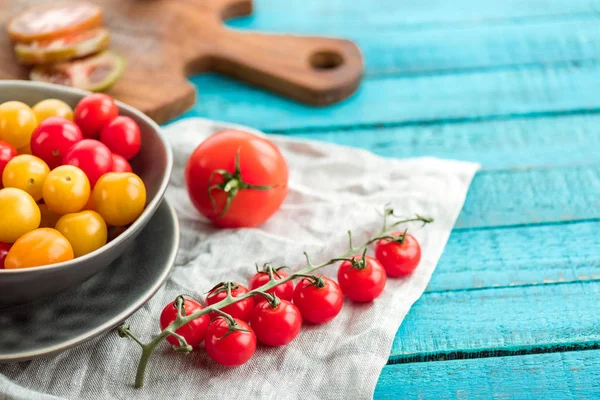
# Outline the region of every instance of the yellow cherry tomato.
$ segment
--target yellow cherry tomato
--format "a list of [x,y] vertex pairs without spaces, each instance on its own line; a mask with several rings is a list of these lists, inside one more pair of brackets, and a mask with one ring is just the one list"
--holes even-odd
[[21,155],[25,154],[32,155],[31,147],[29,142],[27,145],[21,148],[17,149],[18,154]]
[[38,204],[41,216],[40,228],[54,228],[59,219],[60,219],[61,215],[54,212],[50,210],[46,204]]
[[68,261],[74,258],[73,250],[70,243],[61,233],[54,229],[50,228],[38,228],[24,235],[13,244],[6,257],[5,262],[5,268],[10,269],[27,268],[52,264]]
[[2,175],[2,183],[4,187],[12,187],[22,189],[31,195],[35,201],[39,201],[42,197],[42,186],[50,170],[46,163],[40,158],[30,155],[18,155],[9,161],[6,165]]
[[61,215],[65,214],[78,212],[82,210],[88,202],[90,194],[90,186],[89,181],[85,173],[77,167],[69,165],[64,165],[56,168],[49,173],[44,183],[42,190],[44,202],[50,210]]
[[57,99],[45,99],[33,106],[32,109],[36,116],[38,124],[47,118],[55,116],[62,117],[71,121],[73,121],[73,110],[69,105],[62,101]]
[[68,214],[61,217],[56,224],[55,229],[59,231],[70,243],[73,249],[75,257],[79,257],[92,252],[104,246],[107,242],[107,227],[105,222],[97,212],[88,210],[77,213]]
[[19,238],[25,234],[39,227],[40,221],[40,210],[32,197],[26,192],[20,189],[14,188],[5,188],[0,190],[0,242],[13,243]]
[[124,226],[133,222],[140,216],[144,209],[146,200],[146,190],[143,182],[138,176],[133,173],[106,173],[97,182],[93,192],[93,202],[94,208],[103,218],[107,224],[115,226]]
[[21,102],[15,101],[10,101],[0,104],[0,139],[12,144],[17,149],[24,147],[29,143],[34,130],[37,126],[37,120],[35,114],[29,106]]

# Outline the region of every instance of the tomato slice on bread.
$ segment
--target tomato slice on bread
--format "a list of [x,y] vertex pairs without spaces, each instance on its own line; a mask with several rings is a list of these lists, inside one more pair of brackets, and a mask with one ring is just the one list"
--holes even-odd
[[94,54],[106,49],[110,43],[110,35],[108,30],[104,28],[95,28],[93,29],[69,34],[63,37],[27,43],[19,43],[15,45],[15,51],[17,58],[21,64],[46,64],[60,62],[83,57]]
[[95,28],[101,26],[103,17],[101,8],[91,3],[66,1],[64,2],[50,3],[30,8],[18,15],[9,22],[7,27],[8,35],[13,41],[23,43],[59,38],[70,34]]

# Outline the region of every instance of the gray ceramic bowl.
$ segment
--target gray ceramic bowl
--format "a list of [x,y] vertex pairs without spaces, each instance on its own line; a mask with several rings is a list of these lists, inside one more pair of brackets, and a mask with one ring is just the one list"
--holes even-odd
[[[121,115],[132,117],[139,125],[142,135],[142,147],[140,152],[132,161],[132,167],[145,183],[147,194],[147,205],[141,216],[123,233],[103,247],[90,254],[67,262],[34,268],[14,270],[0,269],[0,307],[26,303],[56,294],[68,288],[83,282],[102,270],[123,253],[136,238],[154,214],[161,202],[168,184],[172,166],[172,154],[169,146],[159,133],[160,127],[141,112],[117,101]],[[0,103],[15,100],[31,105],[48,98],[56,98],[64,101],[74,107],[88,92],[62,86],[24,81],[0,81]]]

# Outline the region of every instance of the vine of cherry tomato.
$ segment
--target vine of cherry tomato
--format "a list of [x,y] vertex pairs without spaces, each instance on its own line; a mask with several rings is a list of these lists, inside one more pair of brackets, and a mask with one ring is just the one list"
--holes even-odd
[[[244,286],[234,282],[225,282],[227,283],[220,284],[213,288],[207,295],[206,300],[207,305],[211,305],[221,301],[227,297],[227,286],[230,286],[232,298],[239,297],[248,293],[250,291]],[[248,298],[225,307],[221,311],[225,312],[233,317],[242,321],[248,322],[255,304],[253,298]],[[212,318],[218,317],[219,313],[211,313]]]
[[[195,336],[206,336],[206,349],[209,356],[217,363],[231,367],[241,365],[248,361],[255,352],[257,340],[266,346],[284,346],[294,340],[301,330],[303,321],[315,324],[324,324],[336,318],[342,310],[345,297],[356,302],[372,302],[383,293],[388,277],[386,270],[391,271],[390,277],[410,275],[418,265],[420,257],[420,245],[415,237],[406,233],[395,232],[377,241],[374,257],[367,256],[366,251],[361,255],[340,259],[341,263],[338,268],[338,282],[322,275],[294,275],[299,281],[294,288],[293,279],[254,295],[240,283],[222,282],[209,291],[206,301],[207,307],[226,300],[228,289],[233,299],[244,295],[245,299],[223,306],[220,311],[203,315],[198,327],[191,323],[183,326],[187,329],[184,336],[190,345],[195,346],[198,341]],[[251,291],[257,291],[272,280],[276,281],[289,276],[284,270],[274,268],[268,263],[250,278],[249,285]],[[176,317],[174,304],[168,304],[161,316],[161,329],[165,329]],[[195,310],[200,310],[202,306],[194,300]],[[164,314],[168,309],[170,317],[163,322]],[[214,321],[206,328],[209,314]],[[178,344],[170,337],[166,337],[171,344]]]
[[[210,321],[210,317],[207,314],[193,320],[179,328],[174,332],[184,337],[186,341],[190,346],[195,347],[199,345],[204,341]],[[164,329],[176,320],[177,316],[177,311],[176,304],[172,303],[165,306],[160,316],[160,327],[162,331]],[[202,305],[194,300],[190,299],[185,299],[183,305],[185,311],[185,315],[190,315],[198,311],[203,309]],[[175,346],[179,346],[179,342],[177,338],[173,336],[169,336],[166,341]]]
[[[267,293],[274,294],[281,299],[291,301],[294,294],[294,283],[290,280],[267,291]],[[250,291],[260,287],[269,282],[270,278],[268,271],[258,271],[251,279],[249,283]],[[272,272],[275,280],[279,280],[288,276],[287,272],[282,269],[277,270],[273,269]],[[258,295],[254,297],[256,305],[266,301],[267,301],[265,297]],[[270,269],[270,266],[266,267]]]
[[[110,232],[121,232],[141,215],[146,205],[146,188],[141,178],[135,174],[128,160],[136,156],[141,148],[141,132],[134,119],[118,116],[118,107],[112,98],[103,94],[93,94],[83,98],[73,110],[69,104],[57,99],[45,99],[31,107],[21,102],[11,101],[0,104],[0,241],[11,247],[6,268],[25,268],[50,264],[85,255],[103,247],[108,242],[108,225],[120,228]],[[104,139],[99,141],[102,132]]]

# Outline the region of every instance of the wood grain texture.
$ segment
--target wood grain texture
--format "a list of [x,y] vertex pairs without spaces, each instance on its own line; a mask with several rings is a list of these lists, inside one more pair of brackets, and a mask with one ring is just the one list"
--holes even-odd
[[[223,27],[221,20],[251,13],[253,0],[208,0],[169,1],[97,0],[97,4],[103,7],[107,24],[113,33],[113,48],[129,60],[125,74],[109,92],[113,96],[143,111],[158,122],[165,122],[181,113],[194,104],[196,91],[187,81],[186,74],[215,71],[227,74],[255,85],[312,105],[322,105],[334,103],[350,95],[358,86],[362,73],[362,57],[357,47],[350,41],[339,39],[237,32]],[[7,35],[0,35],[0,79],[23,79],[27,72],[17,64]],[[15,14],[39,2],[32,0],[12,0],[0,4],[0,23],[2,27]]]
[[514,21],[548,19],[556,19],[581,15],[592,15],[597,13],[600,2],[596,0],[572,0],[567,2],[560,0],[534,0],[530,1],[508,0],[489,1],[467,0],[457,0],[450,2],[441,2],[437,0],[424,0],[417,2],[409,0],[386,0],[364,1],[330,0],[326,1],[316,0],[290,0],[283,2],[279,0],[255,0],[256,13],[251,18],[233,22],[236,26],[263,26],[282,31],[309,30],[321,21],[328,20],[332,33],[352,24],[358,29],[367,26],[378,26],[381,30],[421,26],[427,29],[453,24],[472,25],[476,24],[480,25],[503,21]]
[[598,326],[600,311],[595,305],[600,301],[600,282],[583,282],[581,283],[493,289],[485,290],[426,293],[418,300],[404,320],[396,336],[390,356],[390,362],[399,362],[434,359],[473,358],[485,354],[489,356],[524,352],[547,351],[560,346],[594,347],[600,345],[600,333]]
[[288,133],[289,136],[329,142],[365,149],[382,156],[400,158],[424,156],[432,156],[478,162],[482,164],[482,170],[527,169],[543,167],[573,166],[597,163],[600,150],[600,115],[571,115],[573,116],[509,119],[464,123],[409,126],[400,127],[340,130]]
[[[448,25],[439,24],[428,26],[404,24],[399,20],[394,24],[387,25],[380,23],[384,16],[377,15],[375,10],[369,13],[370,17],[357,20],[346,16],[342,17],[323,13],[321,7],[302,7],[297,14],[283,13],[277,17],[268,18],[264,16],[272,11],[273,5],[268,0],[258,0],[258,12],[249,17],[230,21],[229,26],[237,29],[340,36],[350,39],[358,44],[364,56],[367,76],[415,74],[457,71],[461,70],[526,66],[544,66],[555,63],[574,63],[598,58],[600,44],[597,39],[600,35],[598,14],[578,14],[569,18],[518,20],[511,19]],[[431,9],[434,16],[438,7]]]
[[376,399],[417,399],[421,400],[454,399],[470,399],[474,398],[527,400],[534,399],[596,399],[600,397],[600,350],[518,356],[485,358],[471,360],[462,360],[394,365],[387,365],[382,372],[375,393]]
[[480,229],[454,230],[452,233],[434,274],[426,291],[439,291],[466,290],[480,288],[549,284],[593,280],[600,280],[600,234],[600,222],[575,223],[478,230]]
[[522,116],[535,116],[555,113],[596,112],[600,109],[600,80],[596,79],[600,71],[600,64],[586,63],[578,67],[567,67],[543,69],[517,69],[467,73],[455,75],[438,75],[397,78],[366,79],[353,97],[342,103],[321,109],[316,109],[295,103],[226,78],[207,75],[193,77],[192,82],[203,90],[199,102],[185,117],[199,116],[249,125],[270,132],[279,132],[355,128],[394,124],[409,125],[456,122]]
[[463,209],[454,228],[466,228],[519,225],[550,222],[582,220],[599,217],[598,211],[600,207],[600,165],[574,167],[522,170],[509,170],[484,172],[476,175],[469,190]]
[[[595,1],[542,2],[458,0],[454,2],[390,0],[372,2],[256,0],[257,14],[228,24],[234,28],[344,35],[356,41],[364,50],[368,78],[354,97],[329,109],[313,110],[213,75],[192,79],[202,89],[201,102],[189,114],[244,123],[269,131],[365,148],[387,157],[430,155],[482,162],[485,169],[474,178],[465,206],[426,293],[407,315],[392,347],[391,362],[382,372],[375,398],[598,398],[598,350],[558,353],[567,349],[600,347],[597,304],[600,293],[598,247],[600,171],[597,165],[600,136],[598,87],[598,28]],[[413,362],[469,357],[489,357],[472,360]],[[547,354],[504,357],[499,355],[547,352]]]

